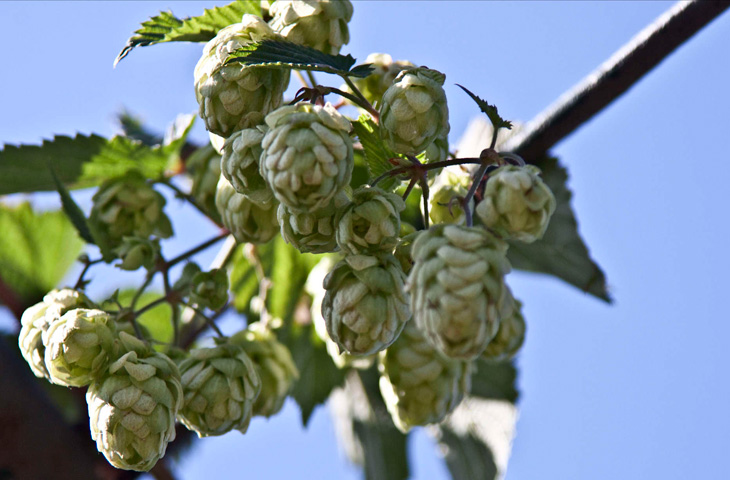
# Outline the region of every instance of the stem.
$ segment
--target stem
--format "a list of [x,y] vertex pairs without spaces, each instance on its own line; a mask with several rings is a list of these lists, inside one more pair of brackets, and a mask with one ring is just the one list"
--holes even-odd
[[81,288],[84,282],[84,278],[91,266],[99,263],[103,261],[101,258],[96,260],[87,260],[83,263],[85,263],[84,267],[77,280],[73,288],[75,291]]
[[317,87],[318,84],[316,80],[312,71],[308,70],[307,71],[306,70],[307,76],[310,81],[313,88]]
[[173,345],[178,345],[179,339],[180,310],[180,306],[177,302],[173,304],[171,304],[172,312],[173,336]]
[[[470,164],[482,164],[482,159],[470,157],[468,158],[460,158],[418,165],[418,168],[425,171],[451,166]],[[415,169],[415,165],[408,165],[396,168],[384,173],[371,182],[371,187],[373,187],[386,178],[402,174]]]
[[226,230],[224,233],[220,234],[215,237],[184,253],[164,263],[166,268],[166,270],[178,263],[208,248],[221,240],[222,240],[231,234]]
[[379,115],[372,105],[363,98],[357,97],[357,96],[333,87],[328,87],[331,93],[334,93],[340,96],[349,100],[368,111],[371,116],[375,116]]
[[294,71],[300,82],[302,83],[303,87],[308,88],[310,87],[306,80],[302,74],[301,71],[297,70]]
[[379,113],[365,97],[348,76],[344,75],[342,77],[345,81],[348,86],[353,92],[356,97],[360,99],[359,105],[366,109],[374,119],[377,124],[380,117]]
[[141,287],[137,291],[134,296],[131,302],[130,307],[133,311],[139,299],[151,282],[157,270],[152,270],[147,273],[145,280]]
[[151,302],[138,310],[138,311],[134,312],[134,316],[135,318],[140,316],[146,312],[159,305],[168,301],[167,296],[163,296]]
[[420,180],[420,184],[422,191],[423,204],[424,216],[424,225],[427,230],[430,226],[429,211],[428,206],[429,190],[426,173],[424,173]]
[[418,180],[416,177],[412,177],[410,181],[408,186],[405,191],[402,198],[405,201],[411,192]]
[[205,313],[193,305],[188,303],[184,303],[185,306],[191,309],[198,315],[204,319],[207,325],[211,327],[216,333],[220,337],[226,337],[212,319],[208,317]]

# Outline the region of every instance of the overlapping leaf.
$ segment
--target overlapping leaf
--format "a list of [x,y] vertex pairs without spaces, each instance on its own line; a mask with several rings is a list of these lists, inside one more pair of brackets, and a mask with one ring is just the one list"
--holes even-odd
[[[391,151],[382,141],[380,135],[379,126],[367,115],[362,115],[357,122],[353,122],[353,128],[363,148],[364,156],[372,178],[376,178],[396,167],[388,160],[399,156]],[[378,187],[388,190],[394,188],[398,182],[395,177],[389,177],[384,179],[378,183]]]

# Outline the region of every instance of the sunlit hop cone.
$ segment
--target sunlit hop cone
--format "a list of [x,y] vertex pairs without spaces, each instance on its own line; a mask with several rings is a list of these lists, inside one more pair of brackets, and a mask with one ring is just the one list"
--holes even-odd
[[200,114],[210,132],[226,137],[236,130],[260,124],[266,114],[281,105],[283,94],[289,84],[290,70],[250,67],[237,63],[223,66],[230,53],[249,44],[263,40],[279,38],[275,32],[262,20],[257,16],[245,14],[241,22],[221,29],[216,36],[206,44],[201,58],[197,64],[194,73],[196,98],[200,106]]
[[242,347],[227,342],[212,348],[191,349],[189,357],[179,363],[184,393],[184,405],[180,410],[178,415],[182,423],[189,429],[196,432],[199,437],[221,435],[235,429],[245,433],[249,425],[252,414],[252,407],[261,390],[261,381],[253,363]]
[[143,267],[147,269],[151,269],[159,257],[160,251],[159,241],[154,239],[135,237],[123,237],[121,244],[114,250],[121,262],[115,265],[122,270],[133,271]]
[[353,193],[352,201],[342,212],[338,217],[338,225],[336,237],[338,245],[344,253],[353,255],[365,253],[391,252],[397,243],[400,230],[400,214],[405,208],[405,204],[399,195],[385,191],[376,187],[362,186]]
[[350,0],[276,0],[270,6],[269,13],[272,17],[270,24],[273,29],[292,42],[311,47],[330,54],[338,54],[341,47],[350,41],[348,25],[353,13],[353,8]]
[[447,160],[449,155],[448,131],[436,137],[433,141],[418,158],[424,163],[433,163]]
[[277,217],[281,227],[281,232],[285,241],[304,253],[322,253],[333,252],[337,247],[335,235],[336,229],[336,215],[343,207],[349,203],[347,196],[344,192],[340,192],[326,206],[310,212],[301,212],[293,211],[284,204],[278,206]]
[[121,356],[110,364],[106,374],[99,380],[91,384],[86,395],[89,411],[91,434],[99,450],[114,467],[127,470],[149,471],[165,453],[167,444],[175,438],[175,416],[182,405],[183,397],[179,370],[173,361],[166,355],[156,352],[140,340],[124,332],[119,332],[119,342]]
[[261,159],[261,172],[279,201],[293,211],[310,212],[326,206],[350,181],[354,164],[352,141],[349,136],[350,122],[328,103],[325,107],[309,104],[299,104],[281,107],[267,116],[266,122],[270,129],[265,135],[262,145],[264,150]]
[[411,315],[408,305],[408,296],[404,290],[405,276],[396,258],[389,254],[377,256],[352,255],[339,262],[324,280],[324,286],[327,291],[322,304],[322,313],[326,323],[328,333],[341,350],[355,355],[368,355],[382,350],[392,343],[398,336]]
[[271,202],[274,198],[271,190],[259,172],[259,162],[262,151],[261,143],[264,137],[265,127],[259,126],[255,128],[244,129],[234,133],[225,142],[221,164],[222,173],[238,193],[245,195],[248,199],[262,206]]
[[418,236],[411,247],[414,266],[409,275],[408,282],[414,319],[419,327],[440,351],[451,358],[472,359],[482,353],[497,331],[499,324],[498,302],[505,287],[503,277],[511,269],[506,257],[507,245],[482,229],[450,225],[436,225]]
[[218,185],[216,204],[224,225],[240,243],[249,242],[258,244],[267,242],[276,236],[280,229],[276,216],[277,202],[271,202],[265,206],[261,206],[251,201],[241,194],[237,193],[228,180],[221,176]]
[[[466,223],[466,218],[464,210],[462,206],[462,200],[467,194],[471,181],[470,176],[461,172],[457,173],[451,169],[444,169],[435,179],[430,191],[431,195],[429,199],[429,216],[433,223],[437,224],[444,223],[462,225]],[[473,201],[470,201],[470,208],[473,208]]]
[[[415,67],[415,65],[408,61],[394,61],[390,55],[382,53],[371,53],[363,63],[372,65],[373,69],[372,73],[364,78],[353,78],[352,80],[364,96],[370,103],[379,105],[385,92],[393,83],[398,74],[405,69]],[[350,91],[349,87],[344,86],[343,90]]]
[[489,178],[486,184],[483,199],[476,207],[476,213],[484,225],[503,236],[529,243],[542,238],[550,219],[556,208],[556,201],[550,189],[539,176],[540,170],[533,165],[522,166],[506,165],[496,170]]
[[247,329],[235,334],[230,340],[232,344],[240,345],[252,360],[261,379],[262,389],[253,406],[253,415],[270,417],[280,411],[293,384],[300,376],[288,349],[276,339],[274,333],[258,322],[249,325]]
[[163,210],[166,202],[163,196],[152,188],[141,174],[135,171],[131,171],[123,176],[108,180],[101,185],[92,199],[93,203],[89,219],[89,226],[95,239],[103,251],[112,249],[121,244],[123,237],[130,237],[134,236],[144,238],[154,235],[159,237],[166,238],[172,235],[171,223]]
[[470,387],[470,362],[446,358],[435,349],[419,330],[414,322],[409,322],[396,342],[379,356],[380,391],[395,424],[401,431],[407,432],[410,428],[439,422],[459,404]]
[[415,155],[424,151],[436,138],[445,136],[449,132],[448,109],[445,93],[442,87],[446,76],[435,70],[422,67],[402,71],[385,93],[380,107],[381,125],[381,135],[394,152]]
[[84,294],[72,289],[62,289],[60,290],[53,290],[44,296],[43,301],[32,306],[25,310],[21,317],[21,328],[18,339],[19,349],[35,375],[40,378],[50,378],[45,362],[45,345],[43,341],[43,333],[47,331],[50,325],[57,320],[70,309],[82,307],[87,308],[92,308],[93,304]]
[[192,289],[190,293],[191,300],[198,305],[216,310],[224,306],[228,298],[228,289],[229,285],[228,276],[226,269],[220,268],[207,271],[202,271],[195,274],[192,278]]
[[513,297],[509,289],[505,287],[503,299],[499,302],[500,312],[500,324],[497,333],[487,346],[482,355],[483,358],[494,361],[501,361],[508,360],[516,355],[522,346],[525,339],[526,325],[524,317],[522,314],[522,303]]
[[217,152],[213,146],[209,144],[204,147],[197,149],[190,157],[186,165],[187,169],[191,172],[192,180],[191,194],[198,205],[216,220],[220,220],[215,205],[215,199],[217,184],[221,174],[221,157]]
[[108,313],[100,310],[76,308],[68,311],[57,320],[51,323],[47,331],[43,334],[46,347],[45,352],[45,363],[49,373],[49,378],[51,382],[59,385],[81,387],[89,384],[101,376],[108,365],[112,354],[115,331],[114,323]]

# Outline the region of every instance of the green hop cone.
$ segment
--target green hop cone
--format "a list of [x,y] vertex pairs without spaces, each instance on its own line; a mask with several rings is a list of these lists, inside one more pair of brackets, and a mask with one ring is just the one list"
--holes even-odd
[[446,132],[436,137],[432,143],[427,147],[423,153],[418,156],[418,159],[424,163],[433,163],[447,160],[449,156],[448,130]]
[[506,165],[496,170],[487,181],[482,201],[477,206],[475,212],[486,227],[506,237],[524,242],[531,243],[541,238],[548,226],[549,221],[556,208],[556,201],[550,189],[539,177],[540,171],[537,167],[531,165],[523,166]]
[[280,229],[276,215],[278,204],[274,202],[261,206],[251,201],[241,194],[237,193],[225,177],[220,177],[216,197],[216,205],[221,216],[223,225],[227,228],[239,243],[244,243],[248,242],[258,244],[265,243],[274,238]]
[[382,138],[393,151],[398,153],[416,155],[427,149],[437,138],[446,136],[450,129],[448,119],[448,107],[443,87],[445,76],[436,70],[421,67],[400,72],[392,86],[385,92],[380,108],[381,132]]
[[266,116],[266,123],[270,127],[262,142],[263,152],[260,162],[261,175],[265,178],[277,199],[293,211],[310,212],[326,206],[350,181],[354,165],[353,146],[349,134],[351,123],[329,104],[323,106],[300,104],[282,107]]
[[89,384],[100,377],[108,365],[112,352],[114,342],[115,330],[114,324],[109,314],[101,310],[76,308],[68,311],[57,320],[52,323],[44,334],[45,352],[45,363],[49,373],[49,380],[53,383],[64,386],[72,387],[81,387]]
[[219,268],[208,271],[196,273],[192,278],[192,288],[190,294],[190,299],[198,305],[216,310],[224,306],[228,299],[228,290],[229,284],[227,270],[223,268]]
[[165,453],[168,443],[175,439],[175,417],[184,402],[179,370],[173,361],[164,354],[156,352],[140,340],[124,332],[120,332],[118,343],[120,355],[109,367],[104,376],[90,385],[86,395],[90,420],[91,436],[96,442],[97,448],[114,467],[127,470],[149,471]]
[[43,301],[32,306],[25,310],[21,317],[21,329],[19,333],[18,342],[20,351],[35,375],[40,378],[50,378],[45,362],[45,353],[44,332],[67,311],[74,308],[92,308],[93,304],[84,294],[72,289],[62,289],[60,290],[53,290],[44,296]]
[[[459,174],[446,168],[435,178],[434,183],[430,190],[431,195],[429,199],[429,216],[432,222],[436,224],[451,224],[464,225],[466,222],[466,216],[462,204],[462,200],[466,195],[472,180],[469,175],[463,173]],[[473,199],[469,204],[473,209]]]
[[[371,53],[365,60],[364,64],[370,64],[373,69],[371,74],[364,78],[353,78],[352,80],[363,95],[370,103],[379,105],[385,92],[393,83],[398,74],[405,69],[415,68],[415,65],[408,61],[393,61],[390,55],[382,53]],[[343,86],[342,90],[352,93],[348,86]]]
[[401,230],[401,234],[402,238],[400,240],[394,251],[394,255],[400,264],[403,271],[407,276],[409,274],[413,266],[413,261],[411,255],[411,253],[413,242],[419,233],[412,225],[406,223],[402,223]]
[[215,205],[215,198],[217,186],[221,173],[221,157],[217,152],[212,144],[208,144],[203,147],[197,149],[188,159],[186,166],[192,177],[191,195],[198,205],[212,218],[216,221],[221,221]]
[[179,363],[184,393],[184,405],[177,414],[180,420],[188,429],[197,433],[199,437],[221,435],[235,429],[245,433],[249,425],[252,414],[252,407],[261,390],[261,381],[250,358],[241,347],[227,342],[212,348],[191,349],[188,357]]
[[408,277],[408,290],[410,291],[414,320],[427,337],[442,353],[451,358],[472,359],[482,353],[489,342],[495,335],[499,326],[498,302],[505,287],[503,277],[511,269],[506,256],[507,245],[482,229],[450,225],[437,225],[421,233],[412,245],[413,268]]
[[400,214],[405,208],[405,203],[399,195],[385,191],[376,187],[370,187],[366,185],[359,188],[353,193],[352,202],[338,215],[336,239],[341,250],[346,254],[374,254],[380,252],[391,252],[397,243],[400,230]]
[[350,0],[276,0],[269,6],[269,13],[272,17],[270,23],[271,27],[289,41],[314,48],[329,54],[337,55],[342,47],[350,41],[348,25],[353,13],[353,7]]
[[180,276],[173,285],[173,290],[174,290],[182,295],[189,295],[193,287],[193,280],[197,274],[202,271],[198,264],[192,262],[186,263]]
[[252,67],[237,63],[223,66],[229,54],[238,49],[265,39],[275,39],[279,37],[261,18],[249,14],[244,14],[241,22],[221,29],[216,36],[205,45],[202,56],[195,68],[194,77],[196,98],[200,106],[200,115],[203,119],[208,131],[227,138],[234,131],[260,124],[266,114],[280,106],[289,81],[290,70],[282,69]]
[[163,211],[166,202],[163,196],[152,188],[141,174],[136,171],[130,171],[123,176],[108,180],[101,185],[92,199],[93,203],[89,218],[89,226],[93,235],[108,262],[112,259],[111,250],[117,247],[122,243],[123,237],[136,237],[147,238],[152,235],[164,238],[170,237],[173,233],[170,221]]
[[288,349],[276,339],[274,333],[261,324],[257,322],[251,324],[244,330],[231,337],[231,343],[242,347],[254,364],[261,380],[262,387],[261,392],[253,406],[253,415],[269,417],[280,411],[293,384],[300,376]]
[[160,251],[159,241],[156,239],[151,240],[147,238],[133,237],[123,237],[121,243],[114,251],[118,258],[121,259],[121,263],[114,265],[122,270],[133,271],[143,267],[150,270],[154,267],[155,263],[159,257]]
[[293,211],[284,204],[278,206],[277,217],[281,227],[282,236],[286,242],[292,245],[303,253],[322,253],[333,252],[337,247],[335,235],[336,231],[336,213],[349,203],[347,196],[344,192],[339,192],[330,202],[327,206],[310,212],[301,212]]
[[411,314],[408,304],[409,299],[404,289],[405,276],[398,262],[393,255],[387,254],[378,256],[352,255],[339,262],[324,280],[325,296],[322,303],[322,314],[325,320],[328,334],[341,350],[354,355],[369,355],[385,349],[397,338]]
[[421,426],[442,421],[446,415],[455,409],[469,390],[471,373],[470,362],[446,358],[437,351],[419,330],[414,322],[410,322],[405,328],[396,342],[380,354],[378,367],[381,374],[380,381],[380,390],[388,410],[396,426],[404,433],[414,426]]
[[522,314],[522,303],[513,297],[509,289],[505,287],[503,297],[499,303],[500,317],[500,324],[497,333],[487,346],[481,357],[492,361],[503,361],[508,360],[515,356],[522,346],[525,339],[526,325],[524,317]]
[[244,129],[232,134],[225,142],[221,164],[222,173],[238,193],[242,194],[251,201],[262,206],[269,204],[274,198],[271,190],[259,171],[259,162],[262,151],[261,143],[265,132],[265,126],[259,126],[255,128]]

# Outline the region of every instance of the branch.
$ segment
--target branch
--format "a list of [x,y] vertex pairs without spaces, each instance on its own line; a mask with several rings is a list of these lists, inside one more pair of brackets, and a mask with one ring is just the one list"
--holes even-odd
[[687,3],[679,2],[644,29],[595,70],[527,124],[524,130],[510,139],[501,149],[514,152],[533,162],[557,143],[566,137],[630,88],[678,47],[728,8],[730,2],[694,0]]

